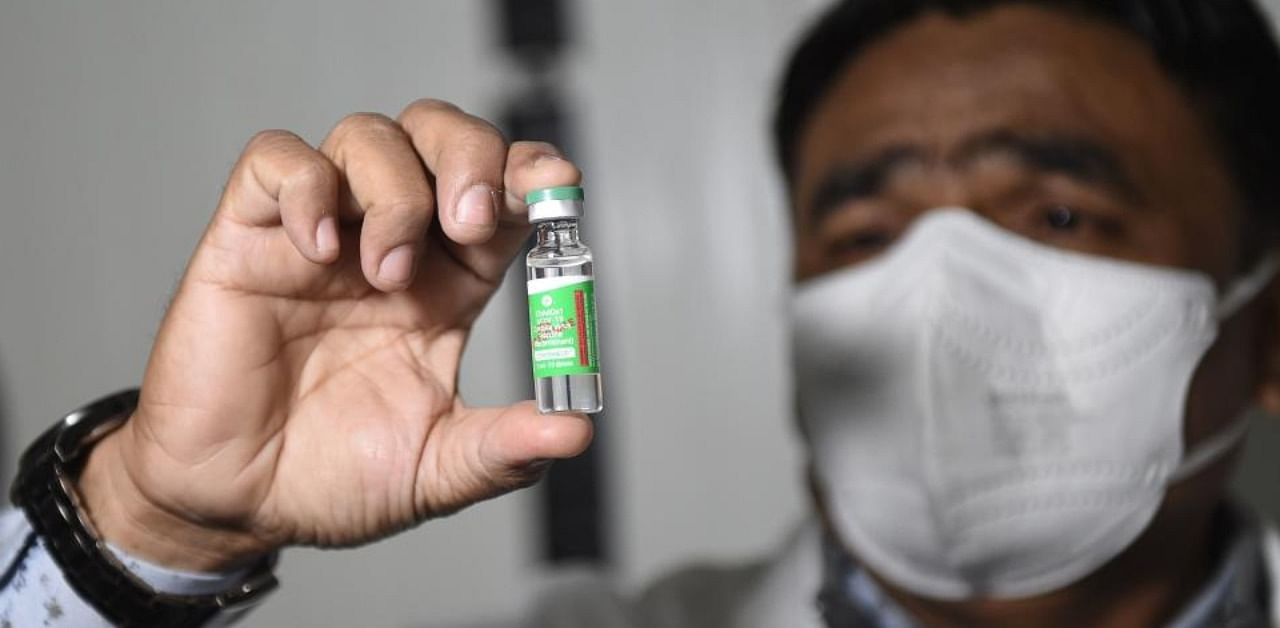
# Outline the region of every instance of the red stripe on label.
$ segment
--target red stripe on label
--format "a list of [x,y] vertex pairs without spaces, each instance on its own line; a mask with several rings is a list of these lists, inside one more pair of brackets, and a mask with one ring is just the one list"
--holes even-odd
[[581,290],[575,290],[574,294],[577,326],[578,348],[580,365],[585,367],[590,365],[588,352],[587,329],[587,325],[585,307],[585,293]]

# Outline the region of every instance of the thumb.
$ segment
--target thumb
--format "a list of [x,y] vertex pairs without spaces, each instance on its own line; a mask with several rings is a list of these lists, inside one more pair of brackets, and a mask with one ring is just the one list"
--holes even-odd
[[434,464],[419,471],[425,481],[420,484],[428,494],[421,495],[433,515],[440,515],[536,482],[551,461],[573,457],[585,451],[593,437],[593,424],[584,414],[540,414],[533,402],[525,401],[508,407],[492,408],[463,408],[454,414],[445,434],[438,434],[443,442],[436,443],[437,458]]

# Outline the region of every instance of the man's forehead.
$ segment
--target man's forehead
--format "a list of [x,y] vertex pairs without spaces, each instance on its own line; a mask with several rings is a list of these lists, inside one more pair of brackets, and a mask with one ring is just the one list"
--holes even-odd
[[[1106,25],[1082,24],[1078,18],[1052,10],[1008,7],[960,19],[931,13],[907,24],[867,47],[841,72],[813,112],[809,131],[848,128],[873,139],[886,122],[910,118],[917,133],[933,137],[953,127],[992,127],[994,122],[1014,115],[1031,119],[1047,117],[1055,110],[1077,105],[1094,90],[1133,83],[1133,68],[1118,69],[1115,62],[1133,66],[1135,58],[1148,54],[1141,43]],[[968,117],[962,121],[946,117],[949,112],[964,112]]]
[[[857,162],[894,146],[916,146],[937,154],[946,154],[985,135],[1000,134],[1078,136],[1115,153],[1120,161],[1139,159],[1142,153],[1158,154],[1178,145],[1183,150],[1213,150],[1207,136],[1187,137],[1187,129],[1200,129],[1199,119],[1182,93],[1165,74],[1146,45],[1120,28],[1058,10],[1016,5],[961,18],[931,13],[903,26],[868,47],[840,75],[814,111],[802,133],[796,154],[794,190],[801,205],[833,164]],[[1145,184],[1139,172],[1136,184]]]

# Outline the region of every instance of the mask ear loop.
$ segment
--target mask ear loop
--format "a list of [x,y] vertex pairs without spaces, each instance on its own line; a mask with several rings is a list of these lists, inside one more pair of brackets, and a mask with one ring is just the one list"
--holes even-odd
[[[1249,431],[1249,414],[1245,412],[1217,433],[1203,440],[1184,453],[1183,459],[1169,476],[1169,483],[1175,483],[1194,475],[1230,451]],[[1258,296],[1280,269],[1280,252],[1272,251],[1265,256],[1252,271],[1232,283],[1216,304],[1217,320],[1225,320]]]
[[[1172,484],[1192,476],[1220,458],[1243,439],[1249,430],[1248,413],[1243,413],[1230,424],[1185,452],[1183,459],[1170,475],[1168,481]],[[1250,302],[1264,289],[1280,270],[1280,254],[1273,250],[1267,254],[1252,271],[1232,283],[1219,300],[1216,309],[1217,320],[1226,319]]]
[[1276,275],[1280,268],[1280,253],[1271,250],[1252,271],[1233,282],[1220,298],[1216,307],[1216,315],[1218,320],[1223,320],[1234,314],[1258,295]]
[[1230,449],[1243,440],[1249,429],[1250,423],[1247,413],[1242,413],[1232,424],[1219,430],[1216,434],[1198,443],[1192,448],[1186,451],[1183,459],[1169,476],[1168,483],[1172,484],[1194,475],[1226,454]]

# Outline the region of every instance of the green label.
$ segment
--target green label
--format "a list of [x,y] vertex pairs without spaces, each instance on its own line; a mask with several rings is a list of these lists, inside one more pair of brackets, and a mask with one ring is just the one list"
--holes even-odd
[[596,317],[593,279],[580,277],[556,277],[530,280],[528,284],[532,361],[535,378],[580,374],[594,374],[599,372],[597,352]]

